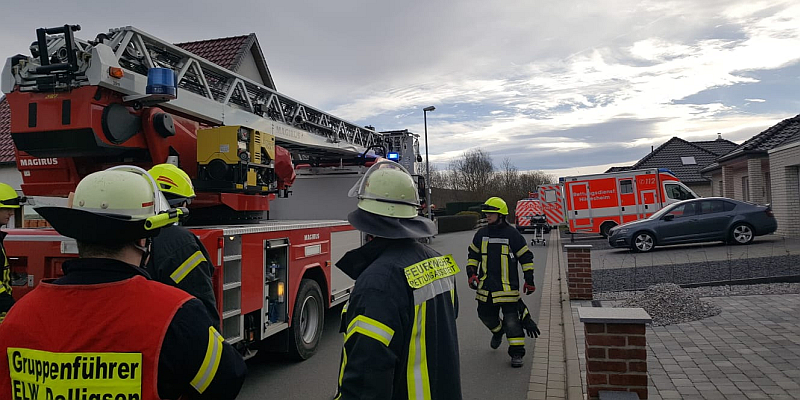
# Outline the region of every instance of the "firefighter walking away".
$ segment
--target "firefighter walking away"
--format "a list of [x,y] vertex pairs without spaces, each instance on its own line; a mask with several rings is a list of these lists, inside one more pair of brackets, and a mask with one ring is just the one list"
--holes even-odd
[[241,388],[247,369],[240,355],[217,331],[202,302],[179,289],[151,280],[144,268],[149,256],[151,240],[163,227],[176,222],[185,209],[171,208],[146,170],[131,166],[120,166],[90,174],[79,182],[69,207],[41,207],[35,208],[61,235],[76,239],[79,257],[63,262],[63,277],[43,281],[13,306],[0,326],[0,352],[8,355],[0,358],[0,398],[11,398],[12,394],[37,389],[38,398],[70,399],[117,398],[149,400],[182,398],[193,399],[234,399]]
[[521,264],[524,277],[523,291],[527,294],[535,292],[533,253],[528,249],[525,238],[505,220],[509,210],[504,200],[498,197],[491,197],[482,206],[481,211],[486,214],[488,225],[478,230],[469,246],[467,270],[469,286],[476,291],[477,309],[479,318],[492,333],[490,348],[498,349],[505,334],[509,344],[508,353],[511,358],[511,366],[517,368],[522,366],[525,353],[525,328],[529,328],[529,334],[539,336],[535,324],[523,327],[521,319],[521,308],[528,309],[521,303],[517,262]]
[[373,165],[350,193],[359,199],[357,209],[349,214],[348,220],[355,228],[364,233],[369,241],[361,247],[345,254],[335,265],[356,281],[350,300],[342,312],[341,331],[344,336],[336,399],[397,399],[461,399],[460,371],[456,319],[458,306],[454,278],[459,270],[451,255],[442,255],[416,240],[434,235],[435,227],[431,220],[417,215],[419,197],[412,178],[402,166],[391,161],[382,161]]

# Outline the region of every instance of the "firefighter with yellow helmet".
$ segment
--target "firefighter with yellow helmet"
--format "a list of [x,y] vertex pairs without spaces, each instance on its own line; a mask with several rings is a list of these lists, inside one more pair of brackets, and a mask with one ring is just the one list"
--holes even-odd
[[182,397],[196,399],[235,399],[243,383],[246,367],[239,353],[217,332],[200,301],[181,290],[151,280],[143,267],[149,254],[150,241],[164,227],[175,222],[185,210],[170,208],[146,170],[132,166],[121,166],[88,175],[79,182],[70,207],[39,207],[35,209],[61,234],[76,240],[79,258],[66,261],[62,267],[64,276],[42,282],[17,303],[0,326],[0,352],[9,356],[0,358],[0,392],[5,399],[24,386],[54,398],[133,398],[147,400]]
[[435,235],[435,227],[431,220],[418,216],[419,196],[412,178],[402,166],[391,161],[382,161],[373,165],[358,184],[351,190],[351,195],[359,199],[357,209],[349,214],[348,221],[370,240],[364,245],[347,253],[335,265],[356,281],[351,297],[342,313],[341,331],[344,339],[336,399],[461,399],[460,372],[456,320],[458,306],[454,279],[459,270],[451,255],[443,256],[415,239]]
[[[491,197],[482,206],[481,211],[486,214],[488,224],[477,231],[469,245],[467,266],[468,282],[471,288],[476,290],[477,310],[479,318],[492,333],[490,348],[497,349],[502,342],[503,334],[507,337],[509,344],[508,353],[511,358],[511,366],[517,368],[523,365],[525,337],[524,329],[520,318],[524,312],[520,308],[520,289],[517,262],[521,264],[524,277],[523,289],[526,295],[535,292],[533,254],[528,248],[526,241],[522,235],[505,220],[509,210],[504,200],[498,197]],[[539,335],[534,323],[532,333]],[[499,316],[501,310],[503,314],[502,321]]]
[[[220,327],[220,320],[213,288],[212,279],[215,267],[209,262],[210,257],[206,249],[197,236],[187,229],[177,224],[163,227],[160,233],[153,241],[151,257],[146,267],[153,279],[168,285],[178,287],[202,301],[216,328]],[[192,182],[188,174],[173,164],[158,164],[151,168],[148,172],[172,207],[187,207],[196,196]]]
[[[0,232],[0,250],[2,257],[0,260],[0,322],[1,324],[8,311],[14,303],[11,284],[10,267],[7,254],[4,247],[3,240],[7,234],[4,232]],[[9,185],[4,183],[0,183],[0,225],[7,225],[10,219],[14,214],[15,210],[20,208],[20,204],[24,201],[24,197],[19,196],[15,190]]]

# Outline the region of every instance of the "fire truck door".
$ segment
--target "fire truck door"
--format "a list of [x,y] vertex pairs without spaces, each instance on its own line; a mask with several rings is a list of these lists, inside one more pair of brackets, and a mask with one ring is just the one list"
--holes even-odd
[[591,204],[591,196],[589,196],[589,184],[586,182],[569,184],[569,192],[570,208],[567,214],[570,222],[570,228],[577,230],[589,228],[593,227],[593,218]]
[[640,202],[638,206],[639,210],[639,219],[643,219],[648,217],[654,213],[660,208],[657,203],[656,198],[656,190],[648,190],[646,191],[640,191]]

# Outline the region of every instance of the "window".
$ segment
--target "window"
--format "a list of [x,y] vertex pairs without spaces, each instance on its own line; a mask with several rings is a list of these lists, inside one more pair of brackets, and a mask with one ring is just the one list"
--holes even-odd
[[743,178],[742,176],[742,188],[743,192],[742,199],[745,201],[750,201],[749,184],[749,178],[748,176],[744,176]]
[[700,214],[706,214],[719,213],[724,211],[723,201],[719,200],[708,200],[700,202]]
[[722,204],[723,202],[724,211],[727,212],[734,210],[736,206],[736,204],[731,202],[723,201]]
[[555,202],[556,200],[556,191],[554,190],[546,190],[545,193],[545,202],[550,203]]
[[682,186],[678,184],[665,184],[665,191],[668,197],[672,199],[679,200],[683,200],[692,199],[696,197],[690,192]]
[[630,179],[624,179],[626,180],[621,180],[619,181],[620,189],[620,194],[629,194],[633,193],[633,187],[632,180]]
[[667,215],[674,215],[674,218],[681,218],[693,216],[696,214],[696,208],[697,202],[692,202],[677,206],[667,213]]
[[770,204],[772,203],[771,192],[771,183],[770,174],[771,173],[767,172],[764,175],[764,188],[765,192],[764,196],[765,202],[766,204]]
[[723,185],[723,181],[721,180],[719,181],[718,182],[718,193],[715,195],[723,197],[724,196]]
[[683,165],[697,165],[697,163],[695,159],[695,157],[691,156],[689,157],[681,157],[681,161]]

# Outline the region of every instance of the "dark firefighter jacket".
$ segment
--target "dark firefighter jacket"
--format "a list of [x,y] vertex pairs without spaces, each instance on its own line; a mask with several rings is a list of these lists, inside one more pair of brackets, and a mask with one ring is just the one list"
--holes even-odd
[[506,223],[502,222],[498,224],[488,225],[478,230],[469,246],[467,270],[468,276],[477,273],[480,281],[476,296],[477,301],[497,303],[515,303],[520,298],[519,289],[519,278],[517,266],[517,261],[521,264],[523,272],[532,282],[534,266],[533,261],[533,254],[528,248],[524,237],[513,227]]
[[10,268],[9,262],[6,253],[3,242],[7,234],[6,232],[0,232],[0,255],[3,259],[0,259],[0,322],[1,324],[6,312],[10,309],[14,302],[12,295]]
[[442,256],[430,248],[411,239],[390,239],[376,238],[360,248],[349,252],[337,263],[338,267],[357,281],[349,301],[342,313],[341,331],[345,337],[340,368],[338,393],[335,399],[461,399],[459,356],[456,323],[458,306],[454,278],[459,270],[451,256]]
[[[242,357],[232,346],[225,342],[213,326],[202,303],[198,299],[190,298],[178,307],[165,329],[158,354],[157,389],[160,398],[173,399],[182,396],[187,399],[235,399],[242,385],[247,369]],[[155,281],[141,281],[141,277],[148,277],[146,272],[134,266],[116,260],[97,258],[68,260],[63,266],[64,276],[51,282],[51,286],[73,286],[78,292],[72,291],[70,297],[62,300],[89,304],[97,303],[92,296],[110,283],[121,282],[126,285],[147,283],[149,289],[175,290]],[[42,324],[48,324],[46,319],[36,318],[37,313],[46,316],[51,310],[25,309],[26,296],[15,306],[6,319],[7,324],[0,324],[0,348],[4,353],[7,347],[14,347],[15,337],[37,333],[29,330],[40,330]],[[107,324],[125,320],[128,315],[122,315],[120,310],[137,306],[136,296],[115,299],[120,303],[118,307],[111,301],[102,309],[93,306],[89,308],[76,308],[87,313],[86,320],[96,320],[100,312]],[[118,337],[123,353],[128,346],[123,343],[136,339],[136,332],[131,332],[128,337]],[[76,337],[82,333],[78,330],[82,316],[77,313],[73,330]],[[155,322],[143,320],[133,324],[134,329],[149,326]],[[102,332],[104,324],[90,329]],[[63,339],[56,338],[51,340],[65,340],[72,336],[64,335]],[[0,373],[9,374],[6,365]],[[155,370],[142,372],[155,375]],[[11,393],[2,393],[0,397],[4,398]],[[91,352],[91,347],[80,351]],[[69,333],[55,330],[61,334]],[[81,294],[87,299],[80,299]]]
[[220,320],[212,284],[212,278],[214,271],[214,266],[209,262],[210,256],[198,237],[184,227],[173,225],[161,229],[160,233],[153,240],[151,257],[146,267],[153,279],[168,285],[177,287],[202,301],[216,328],[220,329]]

